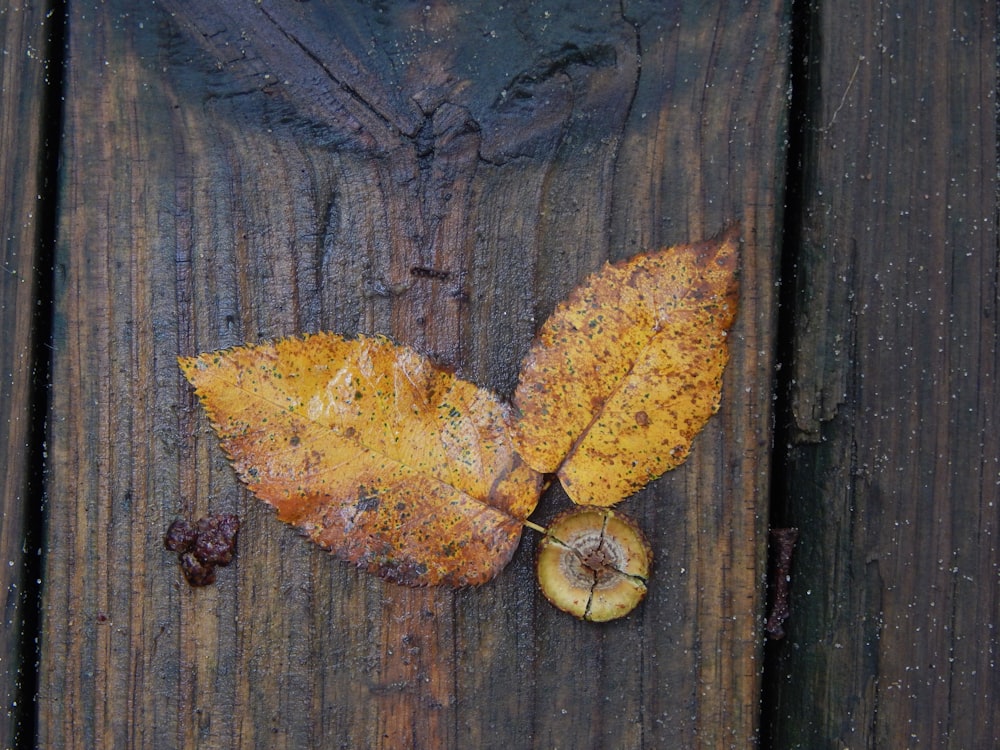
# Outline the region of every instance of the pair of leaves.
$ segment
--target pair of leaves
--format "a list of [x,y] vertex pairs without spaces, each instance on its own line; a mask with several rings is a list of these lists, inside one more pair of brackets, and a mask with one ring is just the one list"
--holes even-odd
[[235,469],[254,494],[276,508],[280,519],[300,527],[317,543],[341,557],[394,582],[412,585],[477,585],[490,579],[506,565],[517,545],[523,525],[536,506],[544,474],[555,472],[575,503],[611,506],[683,461],[694,437],[718,407],[722,373],[728,356],[725,336],[736,310],[737,233],[733,229],[717,239],[641,255],[593,274],[545,323],[522,368],[513,410],[492,394],[441,369],[411,349],[378,337],[347,338],[326,333],[180,358],[181,368],[200,398]]

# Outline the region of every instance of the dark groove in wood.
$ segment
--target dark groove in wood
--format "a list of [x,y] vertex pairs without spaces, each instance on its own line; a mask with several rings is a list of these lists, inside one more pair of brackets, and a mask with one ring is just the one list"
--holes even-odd
[[[65,2],[54,0],[37,9],[8,8],[6,14],[27,14],[35,20],[27,30],[26,47],[5,48],[5,54],[26,56],[27,64],[45,72],[37,79],[26,71],[23,79],[14,81],[14,92],[32,82],[41,84],[36,92],[38,121],[30,124],[38,131],[17,144],[23,147],[37,138],[38,152],[14,157],[34,157],[33,174],[6,175],[16,181],[34,215],[12,217],[21,222],[20,230],[32,225],[34,236],[26,232],[18,249],[23,257],[30,253],[30,273],[21,268],[20,280],[30,286],[30,294],[3,301],[30,308],[30,324],[26,341],[16,341],[13,326],[2,331],[4,355],[22,350],[27,361],[21,371],[27,379],[19,393],[25,402],[9,405],[26,419],[23,447],[10,442],[7,447],[21,449],[12,458],[21,465],[6,464],[3,468],[12,475],[23,472],[20,508],[5,505],[16,498],[2,498],[6,508],[1,523],[22,531],[17,550],[5,549],[4,566],[16,567],[15,589],[6,593],[17,597],[16,616],[4,622],[9,634],[4,649],[6,679],[12,681],[6,693],[5,717],[0,718],[0,742],[15,747],[36,747],[37,738],[39,667],[42,634],[40,618],[44,567],[43,552],[47,501],[45,488],[48,417],[54,299],[53,290],[53,262],[58,216],[57,178],[62,130],[63,69],[65,61]],[[13,233],[2,240],[7,244],[15,237],[14,225],[3,228]],[[12,96],[0,106],[15,108],[17,104]],[[14,195],[2,196],[14,206]],[[8,438],[18,433],[8,425]]]
[[[790,459],[789,443],[793,438],[793,416],[791,401],[797,308],[797,268],[802,247],[804,192],[807,186],[808,157],[812,131],[815,127],[816,99],[820,83],[816,56],[817,50],[815,0],[793,0],[791,7],[788,74],[791,91],[789,106],[788,148],[784,176],[785,202],[782,215],[781,252],[776,343],[776,361],[779,367],[774,377],[775,415],[769,513],[770,528],[787,527],[790,510],[788,488],[784,478]],[[779,701],[776,686],[781,677],[778,655],[786,644],[768,639],[764,643],[763,669],[761,681],[761,750],[779,750],[773,746],[773,725],[778,721]]]

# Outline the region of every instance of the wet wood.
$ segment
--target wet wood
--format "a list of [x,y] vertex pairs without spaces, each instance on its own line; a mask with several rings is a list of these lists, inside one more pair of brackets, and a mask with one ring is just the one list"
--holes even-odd
[[[0,740],[24,739],[34,658],[21,645],[42,642],[37,717],[39,747],[747,747],[757,742],[761,696],[765,742],[777,747],[986,747],[998,744],[996,670],[998,443],[996,16],[981,4],[890,6],[878,0],[797,11],[812,33],[794,60],[807,60],[801,180],[785,205],[787,3],[632,3],[550,11],[528,2],[492,9],[429,3],[327,9],[322,3],[173,3],[141,10],[117,0],[92,8],[71,4],[59,194],[43,180],[51,15],[16,5],[0,11],[3,46],[0,124],[4,272],[0,277],[0,396],[5,616]],[[601,627],[578,622],[550,608],[535,588],[530,533],[506,572],[478,591],[407,590],[356,572],[308,546],[238,485],[175,363],[176,355],[318,329],[392,334],[507,397],[534,332],[559,300],[602,261],[710,235],[735,219],[743,222],[742,299],[721,411],[697,441],[689,462],[627,502],[658,554],[650,597],[630,618]],[[189,588],[162,539],[172,519],[233,511],[243,520],[237,560],[206,589]],[[761,681],[768,501],[774,491],[774,524],[799,528],[784,638],[768,647],[769,679]],[[34,311],[49,303],[45,235],[58,229],[48,441],[32,429],[42,351]],[[47,451],[43,629],[35,633],[22,596],[42,488],[30,478]],[[786,219],[786,278],[778,327],[779,223]],[[533,519],[544,524],[569,502],[551,489]],[[773,393],[779,329],[789,337]],[[785,417],[772,432],[772,396]],[[56,197],[59,216],[41,222]]]
[[46,127],[51,113],[46,106],[52,76],[58,76],[58,52],[53,58],[50,40],[54,22],[46,19],[43,8],[14,2],[0,12],[0,48],[3,52],[0,115],[0,224],[3,247],[0,275],[0,424],[5,426],[0,448],[0,589],[4,596],[4,635],[0,642],[0,696],[4,704],[0,716],[0,745],[11,747],[30,730],[34,708],[33,643],[37,604],[32,598],[38,573],[39,516],[42,500],[40,467],[43,408],[45,354],[37,349],[39,278],[45,279],[50,269],[37,267],[44,255],[40,250],[47,238],[44,222],[51,219],[51,196],[43,174],[47,161]]
[[975,2],[910,4],[903,11],[887,2],[822,5],[808,55],[814,62],[808,83],[815,96],[806,150],[801,243],[797,257],[791,447],[784,472],[788,500],[783,521],[800,527],[787,638],[776,655],[774,747],[992,747],[1000,740],[997,616],[1000,600],[997,572],[1000,500],[998,416],[1000,361],[997,276],[997,20],[994,8]]
[[[71,12],[56,293],[43,652],[39,720],[41,745],[98,747],[747,747],[757,736],[776,303],[775,297],[786,107],[786,8],[783,2],[592,5],[548,11],[530,2],[476,9],[438,3],[327,7],[320,3],[171,3],[170,12],[113,2]],[[687,464],[627,501],[658,555],[651,593],[634,615],[605,627],[578,622],[547,605],[534,583],[530,534],[500,578],[478,590],[409,590],[358,572],[313,549],[241,488],[174,362],[177,355],[314,330],[390,334],[508,397],[536,327],[571,289],[606,260],[714,234],[736,219],[742,223],[742,299],[721,411],[698,440]],[[162,537],[173,518],[234,511],[243,519],[237,559],[204,590],[187,587]],[[551,489],[536,516],[542,524],[569,502]]]

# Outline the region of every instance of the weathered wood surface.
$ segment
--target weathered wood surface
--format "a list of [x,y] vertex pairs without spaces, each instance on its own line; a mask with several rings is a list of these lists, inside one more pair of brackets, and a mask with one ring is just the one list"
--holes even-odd
[[52,58],[49,41],[54,24],[36,4],[14,2],[0,9],[0,234],[3,264],[0,268],[0,425],[5,426],[0,446],[0,589],[4,596],[3,637],[0,641],[0,696],[4,704],[0,716],[0,745],[10,748],[23,723],[31,724],[35,657],[32,648],[37,597],[32,598],[37,571],[39,528],[29,528],[41,503],[42,488],[36,471],[41,454],[40,431],[33,427],[32,410],[38,408],[39,378],[44,384],[44,354],[33,347],[37,325],[39,280],[47,278],[50,269],[36,267],[44,254],[38,251],[47,237],[44,222],[51,219],[42,194],[52,197],[43,177],[46,155],[47,102],[49,85],[58,82],[58,55]]
[[804,748],[883,747],[985,748],[1000,744],[998,648],[1000,493],[1000,347],[998,343],[997,124],[997,7],[970,0],[945,6],[935,2],[823,4],[811,41],[809,90],[814,93],[807,142],[794,324],[791,448],[784,471],[788,503],[781,520],[802,528],[793,584],[793,614],[775,673],[774,747]]
[[[176,3],[167,13],[122,2],[70,7],[65,136],[57,265],[43,650],[39,723],[41,744],[95,747],[747,747],[757,735],[763,564],[768,493],[776,278],[786,105],[786,3],[696,2],[664,9],[661,3],[588,3],[549,10],[529,2],[477,9],[462,4]],[[688,464],[628,501],[659,555],[652,591],[640,611],[603,628],[577,622],[547,605],[535,589],[530,536],[499,579],[476,591],[408,590],[359,573],[310,547],[239,487],[176,365],[176,355],[307,331],[383,332],[430,353],[476,382],[508,396],[536,327],[573,286],[605,260],[713,234],[735,219],[743,222],[743,294],[721,411],[698,440]],[[209,511],[237,511],[244,521],[237,560],[209,589],[190,589],[161,542],[170,520]],[[537,515],[542,523],[567,502],[552,490]],[[445,281],[413,278],[414,265],[448,270]]]
[[[769,429],[784,125],[785,5],[662,10],[644,6],[559,13],[512,5],[491,14],[437,5],[334,12],[312,5],[147,9],[71,6],[48,466],[50,507],[38,722],[42,746],[382,746],[574,747],[747,746],[757,730],[760,590],[770,468]],[[785,299],[787,427],[779,423],[775,522],[801,526],[788,637],[771,652],[764,741],[776,747],[983,747],[997,743],[997,418],[997,17],[976,3],[895,9],[874,0],[816,11],[809,46],[803,173],[787,240],[795,290]],[[604,259],[708,234],[735,217],[744,221],[744,298],[723,405],[686,466],[629,501],[660,555],[650,599],[625,622],[587,627],[551,610],[534,588],[530,537],[501,578],[476,592],[406,591],[357,573],[308,547],[237,486],[173,362],[176,354],[308,330],[381,331],[414,344],[507,395],[532,332],[565,292]],[[5,596],[3,742],[14,737],[20,652],[21,584],[30,451],[31,327],[39,226],[45,44],[42,10],[9,6],[0,13],[4,52],[0,139],[5,273],[0,281],[4,493],[2,527]],[[171,518],[237,510],[245,522],[238,560],[211,589],[189,590],[160,541]],[[410,279],[412,264],[449,269],[446,283]],[[553,491],[538,512],[542,522],[566,502]]]

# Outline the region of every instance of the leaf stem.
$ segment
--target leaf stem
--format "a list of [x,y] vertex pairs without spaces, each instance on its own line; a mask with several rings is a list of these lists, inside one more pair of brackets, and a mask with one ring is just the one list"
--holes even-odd
[[544,535],[548,535],[548,529],[532,522],[527,520],[522,521],[523,526],[531,529]]

